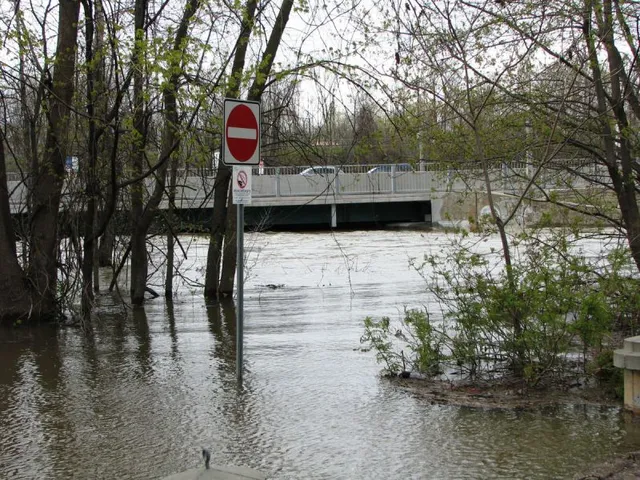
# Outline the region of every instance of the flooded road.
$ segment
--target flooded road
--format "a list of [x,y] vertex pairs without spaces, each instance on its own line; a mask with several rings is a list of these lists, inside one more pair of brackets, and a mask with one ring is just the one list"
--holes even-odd
[[443,233],[403,231],[327,233],[268,233],[247,235],[248,264],[245,304],[245,382],[239,389],[235,379],[235,313],[232,306],[206,305],[192,281],[202,281],[207,239],[191,239],[189,257],[181,267],[187,275],[172,306],[159,299],[149,302],[144,310],[124,312],[116,299],[106,295],[100,298],[101,306],[94,339],[88,339],[75,329],[49,330],[3,334],[0,356],[0,478],[32,479],[103,478],[153,479],[199,465],[201,447],[211,448],[213,463],[244,465],[262,470],[274,479],[388,479],[567,478],[614,453],[640,448],[640,426],[626,420],[618,409],[567,406],[530,412],[498,412],[430,404],[381,380],[373,353],[358,352],[364,316],[400,315],[404,307],[419,307],[428,303],[422,278],[409,267],[409,259],[444,248],[448,241]]

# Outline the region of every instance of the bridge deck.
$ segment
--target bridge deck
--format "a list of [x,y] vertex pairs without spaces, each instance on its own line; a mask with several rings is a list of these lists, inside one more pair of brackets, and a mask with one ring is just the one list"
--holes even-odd
[[[305,176],[300,174],[301,167],[286,167],[254,168],[252,178],[252,207],[279,207],[313,205],[331,205],[335,216],[336,205],[347,205],[404,202],[432,202],[432,220],[434,223],[451,212],[441,210],[443,199],[449,192],[472,192],[483,193],[486,189],[481,171],[470,170],[465,172],[464,178],[452,170],[439,169],[402,172],[396,172],[393,165],[388,172],[368,173],[369,165],[341,166],[339,174]],[[208,209],[213,207],[213,193],[215,181],[215,171],[195,172],[182,171],[179,175],[174,203],[177,209]],[[527,169],[501,168],[490,171],[490,179],[496,192],[500,190],[515,192],[522,191],[529,181]],[[606,181],[606,175],[590,166],[580,175],[566,178],[559,170],[547,171],[535,178],[540,184],[551,189],[562,187],[577,188],[579,182],[591,177]],[[66,178],[62,198],[62,209],[83,210],[84,187],[80,175],[71,174]],[[8,187],[10,192],[11,212],[15,214],[26,212],[27,184],[15,173],[9,177]],[[147,192],[153,188],[153,178],[145,181]],[[160,205],[161,210],[169,206],[165,196]]]
[[[299,175],[282,175],[277,173],[269,175],[254,175],[252,181],[252,206],[270,206],[369,203],[403,201],[428,201],[431,196],[433,177],[430,172],[404,172],[399,174],[379,173],[375,174],[359,173],[347,173],[329,177],[319,175],[310,177]],[[213,208],[214,175],[207,176],[185,175],[178,179],[175,204],[178,209]],[[26,208],[27,188],[24,182],[13,180],[8,183],[11,194],[11,210],[13,214],[19,213]],[[69,208],[76,203],[83,190],[78,179],[70,179],[65,184],[63,195],[63,208]],[[160,204],[160,208],[168,208],[166,197]],[[152,180],[147,180],[147,190],[152,189]]]

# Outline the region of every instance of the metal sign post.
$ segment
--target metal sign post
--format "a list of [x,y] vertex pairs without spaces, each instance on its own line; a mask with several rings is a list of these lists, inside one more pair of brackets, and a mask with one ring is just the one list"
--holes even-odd
[[238,383],[242,383],[243,363],[243,348],[244,298],[243,294],[244,272],[244,205],[251,204],[252,171],[251,167],[233,165],[232,174],[232,193],[233,203],[237,205],[237,229],[236,233],[237,245],[237,306],[236,331],[236,367]]
[[244,204],[240,203],[237,206],[237,284],[238,306],[236,322],[236,370],[238,383],[241,384],[243,377],[243,324],[244,320],[243,309],[243,285],[244,277],[243,273],[244,265],[244,242],[243,238],[244,234]]
[[224,129],[222,154],[222,160],[225,165],[229,166],[233,165],[232,192],[233,203],[237,205],[237,303],[236,326],[236,369],[238,384],[242,383],[243,371],[244,284],[244,204],[251,204],[251,165],[259,165],[260,155],[260,102],[242,101],[235,99],[225,99],[223,116],[224,120]]

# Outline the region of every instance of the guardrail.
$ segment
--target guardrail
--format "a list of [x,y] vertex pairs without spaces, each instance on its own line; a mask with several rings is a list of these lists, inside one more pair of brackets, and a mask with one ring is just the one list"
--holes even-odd
[[429,172],[396,172],[393,166],[390,172],[367,173],[373,167],[364,165],[356,165],[349,168],[341,167],[323,167],[324,172],[329,169],[334,173],[319,173],[311,174],[308,169],[274,167],[262,169],[263,174],[253,175],[252,195],[259,197],[315,196],[325,194],[330,196],[372,194],[395,194],[421,192],[428,192],[431,188]]
[[[417,171],[396,171],[396,165],[388,165],[390,171],[378,171],[371,173],[372,165],[325,166],[320,172],[332,172],[309,175],[309,167],[253,167],[252,194],[255,198],[266,199],[270,198],[279,199],[273,203],[286,204],[286,197],[327,197],[327,200],[350,196],[369,195],[399,195],[424,193],[425,199],[429,199],[432,192],[486,191],[484,177],[481,169],[459,171],[436,164],[422,164]],[[175,203],[178,208],[211,208],[216,169],[179,170]],[[594,181],[610,183],[606,170],[592,163],[576,162],[571,173],[552,164],[538,175],[538,182],[546,189],[577,188],[589,185]],[[495,189],[516,193],[523,190],[529,182],[532,171],[525,166],[504,164],[499,168],[490,170],[489,177]],[[27,180],[17,173],[8,174],[12,214],[26,210],[27,191]],[[64,208],[83,208],[82,195],[84,189],[81,174],[72,174],[65,181],[62,201]],[[153,179],[149,178],[144,181],[149,192],[153,187]],[[166,208],[166,200],[162,203]]]

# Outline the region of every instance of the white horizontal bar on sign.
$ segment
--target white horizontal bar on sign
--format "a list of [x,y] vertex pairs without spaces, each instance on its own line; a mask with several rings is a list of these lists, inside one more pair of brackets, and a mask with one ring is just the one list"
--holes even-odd
[[248,128],[232,127],[228,127],[227,132],[227,136],[230,138],[248,139],[255,140],[257,137],[257,130]]

